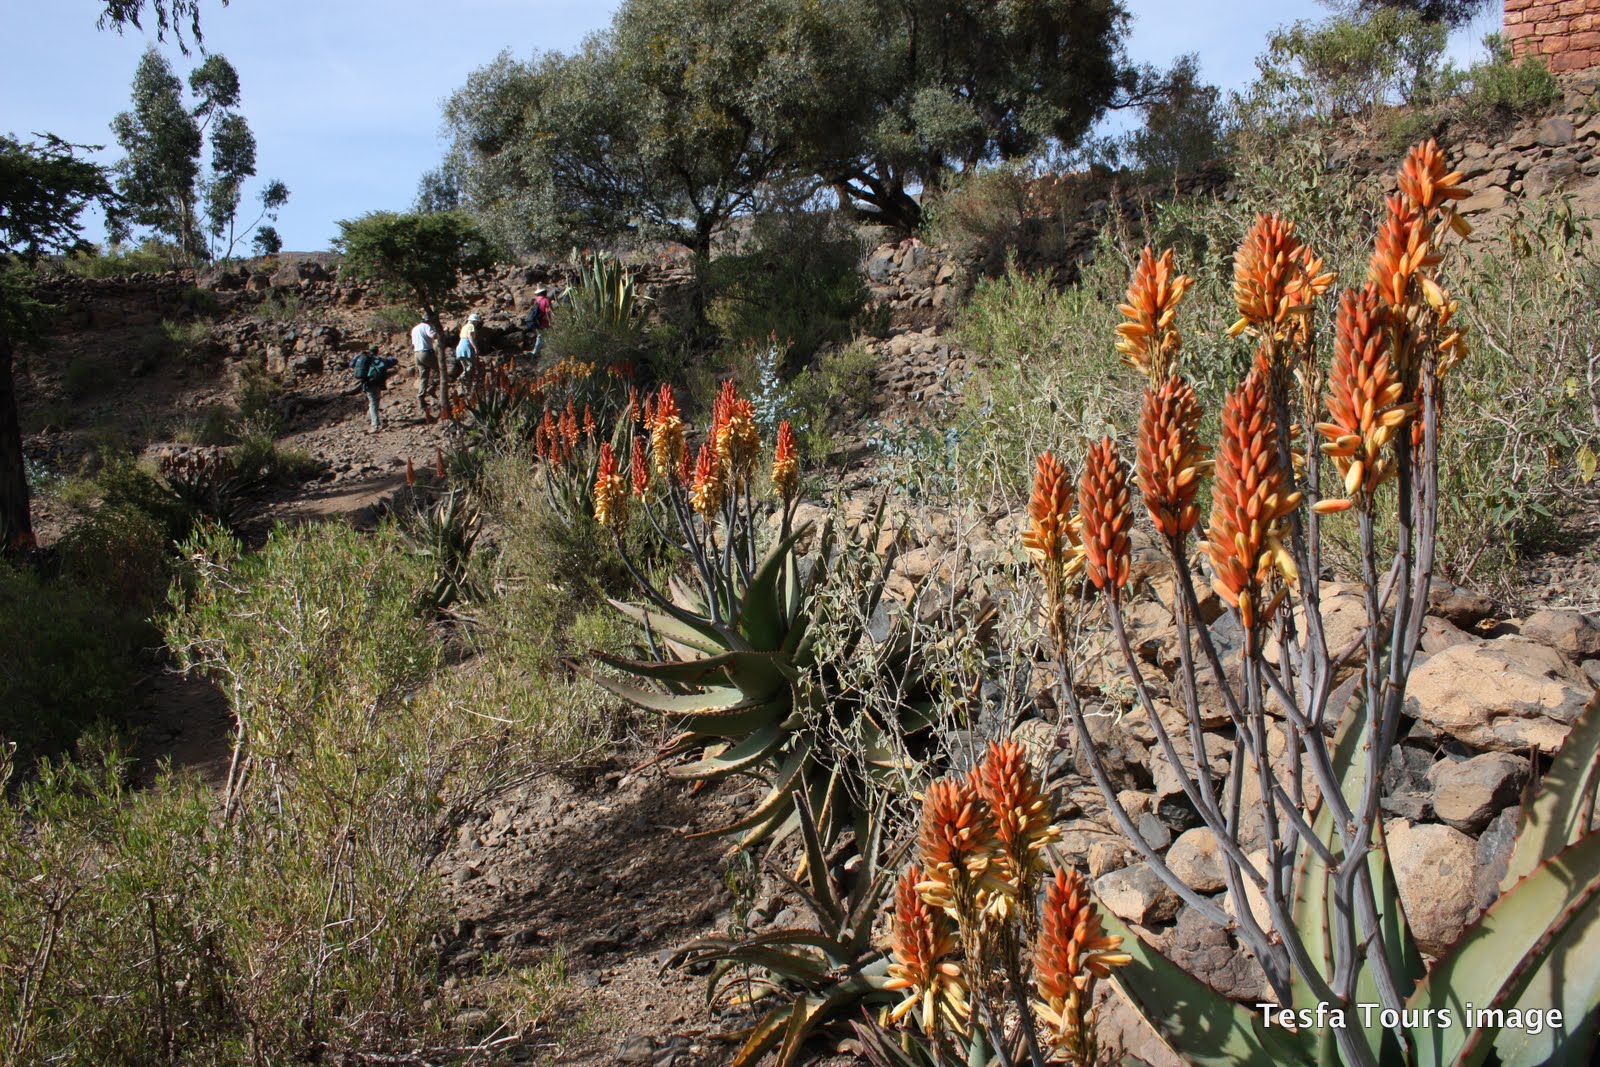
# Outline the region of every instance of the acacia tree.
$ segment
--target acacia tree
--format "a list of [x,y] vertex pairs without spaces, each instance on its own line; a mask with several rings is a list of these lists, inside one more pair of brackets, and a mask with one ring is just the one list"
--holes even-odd
[[1027,3],[980,0],[847,0],[834,46],[846,48],[850,74],[825,88],[834,98],[819,123],[810,124],[801,162],[829,184],[856,216],[910,233],[922,220],[919,192],[936,195],[948,174],[987,162],[1021,160],[1052,142],[1075,145],[1109,106],[1127,101],[1138,80],[1120,50],[1129,19],[1118,0],[1036,0]]
[[29,493],[22,451],[13,368],[15,344],[36,335],[47,308],[32,295],[30,269],[39,256],[67,251],[81,244],[81,212],[92,200],[107,204],[112,196],[103,168],[78,157],[74,146],[48,135],[41,143],[23,143],[10,136],[0,136],[0,553],[15,554],[33,545]]
[[735,215],[747,210],[795,154],[794,122],[803,94],[816,90],[815,63],[822,53],[804,38],[821,30],[823,14],[791,0],[627,0],[607,32],[593,36],[574,55],[546,54],[524,63],[505,53],[474,73],[446,105],[446,123],[455,132],[451,158],[460,174],[466,204],[490,225],[499,241],[516,250],[602,240],[629,233],[678,241],[705,259],[715,237]]
[[[490,241],[474,220],[464,212],[454,211],[401,214],[381,211],[338,222],[341,233],[333,244],[344,256],[344,268],[355,277],[373,283],[390,295],[411,300],[442,341],[441,312],[461,307],[455,291],[461,275],[489,268],[495,262]],[[441,397],[441,405],[447,404],[448,395]]]

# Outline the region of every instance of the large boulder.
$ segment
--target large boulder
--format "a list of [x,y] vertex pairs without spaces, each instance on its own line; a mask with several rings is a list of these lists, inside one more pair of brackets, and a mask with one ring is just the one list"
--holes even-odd
[[1572,723],[1589,699],[1590,687],[1556,650],[1518,635],[1489,641],[1451,645],[1413,669],[1408,686],[1407,709],[1430,727],[1477,749],[1524,751],[1534,746],[1547,753],[1556,750],[1564,740]]
[[1477,863],[1476,845],[1469,836],[1451,827],[1437,824],[1413,824],[1402,818],[1385,823],[1390,861],[1409,925],[1420,951],[1437,958],[1450,948],[1480,911],[1474,879]]

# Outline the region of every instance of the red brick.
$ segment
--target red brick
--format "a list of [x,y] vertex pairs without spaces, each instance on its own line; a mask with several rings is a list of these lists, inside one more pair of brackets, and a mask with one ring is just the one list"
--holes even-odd
[[1590,4],[1585,0],[1564,0],[1559,5],[1559,16],[1568,17],[1585,13],[1590,8]]
[[1533,5],[1534,0],[1505,0],[1505,11],[1510,12],[1521,12]]
[[1560,36],[1565,34],[1568,28],[1567,24],[1563,19],[1550,22],[1542,22],[1537,24],[1536,29],[1541,36]]
[[1570,27],[1572,31],[1576,32],[1588,30],[1596,28],[1595,23],[1595,16],[1590,14],[1583,14],[1572,17],[1569,21]]

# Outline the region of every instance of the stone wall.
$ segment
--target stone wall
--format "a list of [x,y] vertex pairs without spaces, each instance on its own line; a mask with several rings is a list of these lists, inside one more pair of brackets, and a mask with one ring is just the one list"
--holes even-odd
[[1541,56],[1553,73],[1581,70],[1600,65],[1600,0],[1505,0],[1504,34],[1517,56]]

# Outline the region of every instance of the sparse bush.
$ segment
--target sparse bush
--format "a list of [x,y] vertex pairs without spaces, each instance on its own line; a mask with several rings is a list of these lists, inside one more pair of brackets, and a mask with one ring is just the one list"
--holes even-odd
[[407,334],[418,320],[418,314],[415,309],[402,305],[395,304],[381,307],[370,312],[367,317],[369,326],[374,329],[391,333]]
[[875,393],[874,372],[879,361],[861,340],[824,353],[815,365],[801,370],[781,391],[785,411],[789,413],[803,455],[811,462],[821,462],[840,449],[839,432],[871,407]]
[[859,269],[861,246],[856,234],[834,214],[796,209],[757,216],[742,247],[712,259],[708,273],[708,318],[733,346],[763,344],[774,337],[802,364],[824,345],[848,341],[866,303],[866,292]]
[[176,247],[154,238],[147,238],[134,247],[115,244],[104,250],[94,247],[85,252],[73,253],[62,260],[65,269],[71,273],[90,278],[104,278],[121,277],[137,273],[160,273],[188,265],[186,257]]
[[273,289],[268,291],[256,308],[254,314],[257,319],[266,322],[288,322],[300,317],[303,307],[301,295],[297,291]]
[[1486,133],[1496,132],[1519,118],[1543,112],[1560,98],[1560,89],[1556,79],[1539,57],[1530,55],[1518,60],[1513,58],[1509,45],[1498,35],[1490,35],[1484,42],[1488,55],[1486,59],[1472,65],[1465,74],[1467,88],[1454,104],[1453,111],[1459,120]]
[[1052,262],[1066,250],[1070,233],[1090,195],[1105,184],[1104,172],[1038,173],[1025,164],[1011,163],[975,169],[952,180],[952,184],[929,206],[924,230],[931,242],[966,255],[978,254],[978,270],[987,276],[1001,273],[1012,256],[1025,263]]

